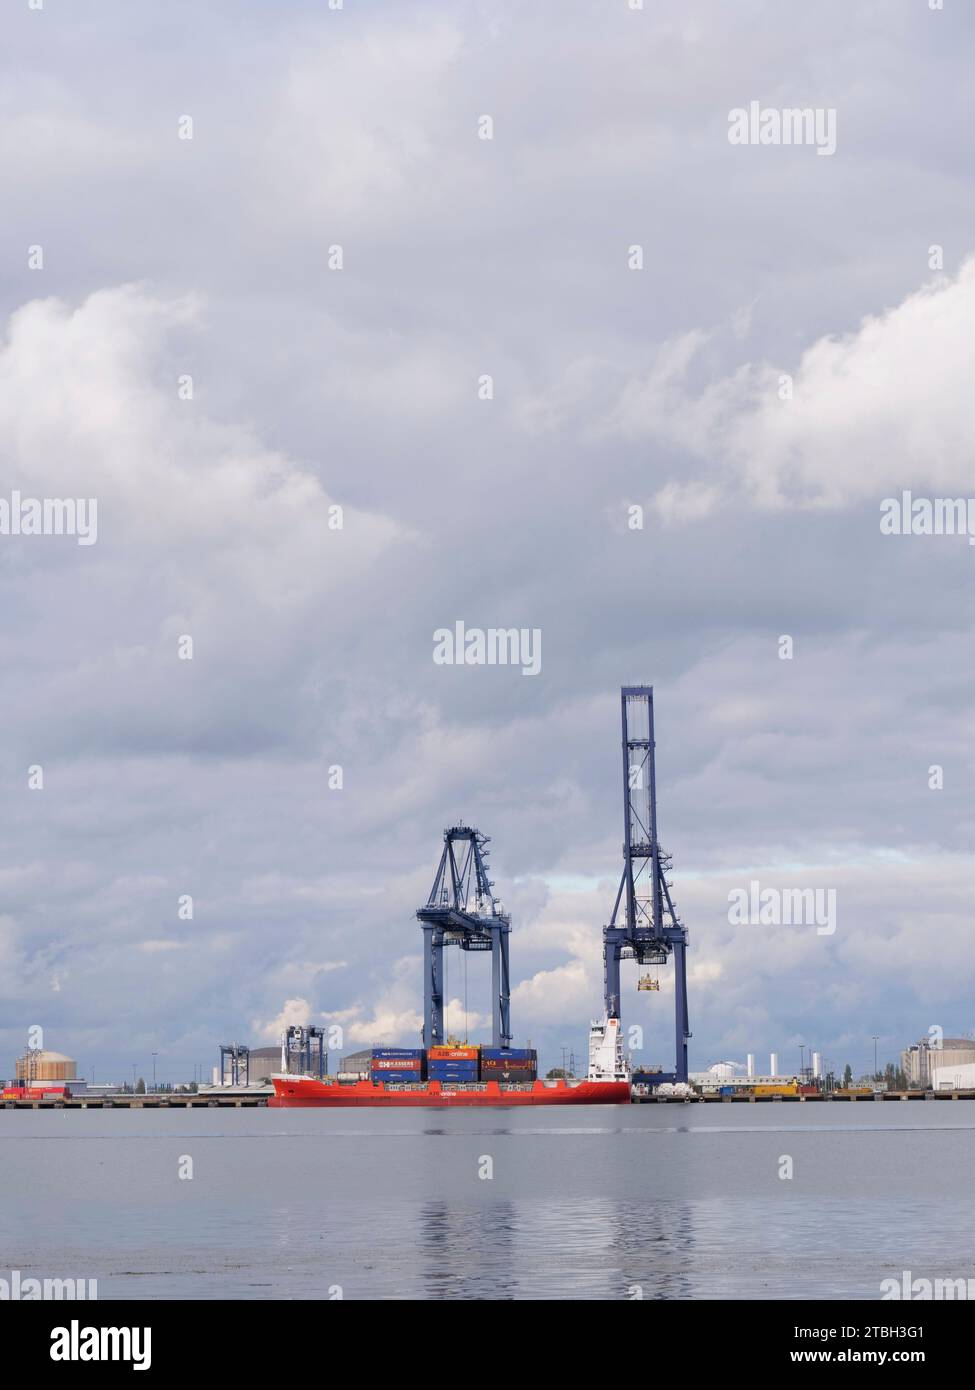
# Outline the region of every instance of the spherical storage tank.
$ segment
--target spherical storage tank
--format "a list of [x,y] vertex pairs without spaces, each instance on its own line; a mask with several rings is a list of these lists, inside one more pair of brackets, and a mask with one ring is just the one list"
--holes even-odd
[[737,1068],[735,1063],[726,1061],[722,1061],[714,1064],[709,1068],[708,1074],[716,1080],[725,1081],[731,1080],[735,1077]]
[[40,1081],[68,1081],[77,1079],[76,1060],[58,1052],[45,1050],[16,1060],[16,1075],[18,1079],[30,1079]]

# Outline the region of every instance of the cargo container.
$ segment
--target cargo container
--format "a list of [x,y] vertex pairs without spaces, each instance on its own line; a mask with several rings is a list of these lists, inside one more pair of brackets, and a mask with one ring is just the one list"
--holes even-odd
[[786,1096],[798,1094],[798,1084],[794,1083],[768,1084],[759,1084],[754,1087],[754,1094],[757,1096]]
[[508,1056],[506,1057],[482,1057],[481,1062],[482,1069],[494,1070],[514,1066],[524,1067],[536,1065],[535,1059],[530,1057],[518,1057]]
[[424,1050],[386,1047],[374,1047],[371,1051],[372,1058],[413,1059],[421,1059],[424,1055]]
[[423,1063],[422,1058],[418,1057],[409,1058],[397,1057],[386,1057],[378,1058],[374,1057],[370,1064],[372,1069],[415,1069],[421,1067]]
[[374,1082],[393,1083],[422,1082],[425,1078],[419,1070],[398,1070],[394,1071],[372,1071],[371,1078]]
[[430,1079],[452,1079],[479,1080],[479,1073],[476,1067],[468,1069],[462,1068],[439,1068],[434,1065],[426,1069]]
[[537,1061],[537,1054],[534,1049],[492,1048],[482,1047],[481,1052],[481,1061],[500,1059],[527,1061]]
[[476,1046],[464,1046],[433,1046],[428,1049],[427,1056],[430,1061],[436,1060],[477,1061],[480,1054],[480,1048]]
[[62,1082],[52,1082],[36,1080],[28,1081],[18,1080],[6,1083],[0,1097],[4,1102],[20,1100],[49,1100],[60,1101],[72,1098],[69,1086]]

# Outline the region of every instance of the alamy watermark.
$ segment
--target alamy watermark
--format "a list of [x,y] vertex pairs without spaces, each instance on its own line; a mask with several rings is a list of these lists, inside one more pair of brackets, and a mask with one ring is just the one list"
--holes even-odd
[[23,497],[19,490],[13,490],[9,499],[0,496],[0,536],[67,535],[75,536],[79,545],[94,545],[97,540],[97,498],[45,498]]
[[975,1279],[969,1278],[913,1278],[910,1271],[903,1271],[900,1281],[892,1277],[882,1280],[880,1286],[881,1300],[926,1301],[964,1301],[975,1300]]
[[91,1279],[22,1277],[21,1271],[15,1269],[10,1272],[10,1279],[0,1276],[0,1301],[93,1301],[97,1300],[97,1279]]
[[818,935],[832,935],[836,929],[836,889],[762,888],[758,880],[752,880],[747,888],[732,889],[728,895],[728,920],[731,925],[799,925],[816,926]]
[[535,676],[541,671],[541,631],[537,628],[467,628],[463,620],[457,620],[452,628],[438,628],[433,634],[433,662],[439,665],[521,665],[523,675]]
[[969,545],[975,545],[975,498],[938,498],[916,497],[908,490],[904,490],[899,498],[886,498],[880,502],[880,532],[885,535],[967,535]]
[[762,107],[760,101],[752,100],[747,108],[733,108],[728,114],[728,142],[734,145],[815,145],[818,156],[831,156],[835,153],[837,140],[836,133],[837,118],[836,108],[780,108]]

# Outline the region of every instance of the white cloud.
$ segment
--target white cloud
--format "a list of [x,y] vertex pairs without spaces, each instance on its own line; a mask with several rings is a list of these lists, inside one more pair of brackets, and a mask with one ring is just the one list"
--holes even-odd
[[820,339],[804,352],[796,370],[794,399],[780,402],[775,391],[778,374],[770,368],[757,373],[752,381],[753,399],[732,423],[731,454],[760,505],[840,506],[897,492],[903,486],[971,491],[971,445],[975,428],[975,398],[969,386],[975,373],[975,258],[963,265],[955,279],[941,278],[906,297],[898,307],[865,319],[854,333]]
[[[674,444],[707,461],[712,471],[704,480],[672,480],[656,493],[654,504],[666,521],[696,520],[711,513],[731,479],[737,479],[740,500],[761,508],[801,507],[836,508],[898,494],[902,486],[967,496],[971,489],[971,441],[975,432],[975,398],[968,387],[975,369],[975,257],[964,264],[954,278],[940,277],[906,296],[897,307],[867,317],[849,334],[819,338],[801,354],[798,364],[747,364],[695,391],[690,379],[710,335],[691,331],[664,344],[648,374],[628,381],[606,421],[607,429],[629,438],[652,437]],[[780,399],[780,382],[785,374],[793,377],[792,398]]]
[[285,1000],[278,1015],[270,1020],[264,1021],[254,1020],[252,1026],[257,1035],[265,1042],[277,1042],[287,1027],[292,1026],[307,1027],[312,1021],[313,1008],[307,999],[297,997]]

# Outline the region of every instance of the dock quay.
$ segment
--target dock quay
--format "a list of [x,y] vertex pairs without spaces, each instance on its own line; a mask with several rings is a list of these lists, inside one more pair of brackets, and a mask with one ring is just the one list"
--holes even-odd
[[[123,1094],[92,1097],[79,1096],[63,1100],[33,1098],[0,1102],[0,1108],[8,1110],[156,1110],[222,1108],[266,1108],[273,1091],[271,1087],[234,1090],[228,1087],[218,1092],[166,1094]],[[930,1091],[880,1091],[865,1095],[817,1094],[776,1095],[772,1096],[700,1094],[693,1097],[678,1097],[635,1094],[631,1099],[634,1104],[817,1104],[867,1103],[905,1101],[917,1102],[975,1100],[975,1089]]]
[[214,1108],[266,1108],[268,1100],[273,1093],[272,1087],[244,1091],[225,1088],[223,1093],[125,1094],[98,1096],[79,1096],[66,1099],[44,1099],[38,1098],[0,1101],[0,1108],[11,1110],[79,1110],[83,1109],[158,1110]]
[[922,1101],[975,1100],[975,1089],[931,1091],[919,1090],[897,1091],[878,1091],[871,1094],[851,1095],[829,1093],[778,1095],[735,1095],[703,1094],[691,1097],[658,1096],[651,1094],[633,1096],[633,1104],[730,1104],[734,1105],[753,1104],[789,1104],[802,1103],[825,1104],[867,1103],[905,1101]]

